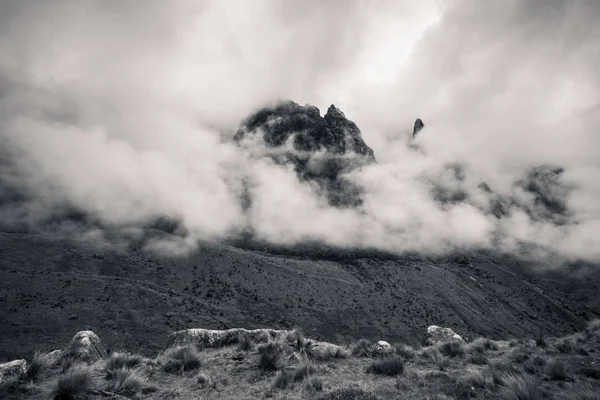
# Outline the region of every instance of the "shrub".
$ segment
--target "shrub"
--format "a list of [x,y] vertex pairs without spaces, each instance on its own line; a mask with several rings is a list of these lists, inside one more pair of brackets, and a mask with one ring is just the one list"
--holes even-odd
[[125,368],[114,371],[112,378],[106,389],[108,391],[126,397],[133,397],[146,389],[146,386],[142,376],[137,370]]
[[380,400],[374,394],[366,392],[359,388],[344,388],[340,389],[334,390],[318,398],[318,400]]
[[128,353],[122,352],[114,352],[104,361],[104,370],[106,374],[106,378],[108,379],[112,378],[116,371],[126,368],[131,369],[135,368],[139,366],[144,362],[144,358],[139,355],[132,355]]
[[201,367],[201,359],[200,355],[194,346],[189,345],[187,346],[179,346],[168,349],[159,357],[158,362],[164,371],[172,373],[175,372],[182,372],[197,369]]
[[30,381],[36,381],[43,377],[50,367],[51,365],[51,361],[44,353],[36,352],[27,367],[26,374],[26,378]]
[[534,377],[512,374],[507,374],[503,379],[504,387],[501,393],[501,399],[508,400],[540,400],[544,398],[539,381]]
[[353,347],[351,352],[353,356],[358,357],[369,357],[373,355],[373,348],[374,348],[373,344],[370,340],[366,339],[360,339]]
[[392,356],[394,357],[385,358],[378,360],[373,361],[369,367],[366,372],[389,376],[394,376],[401,375],[404,371],[404,361],[402,357],[396,356]]
[[443,354],[447,356],[452,358],[457,357],[463,357],[465,354],[465,347],[463,343],[458,341],[449,341],[439,345],[439,351]]
[[88,399],[95,391],[95,383],[93,378],[91,369],[86,366],[80,365],[78,366],[74,366],[64,372],[58,377],[56,382],[49,395],[49,399],[54,400],[81,400]]
[[415,359],[417,354],[415,349],[412,346],[404,344],[395,344],[394,347],[395,354],[401,356],[406,360],[411,360]]
[[238,346],[241,351],[251,351],[254,349],[255,345],[251,337],[247,334],[244,333],[239,336],[238,342]]
[[260,355],[258,364],[260,369],[264,371],[274,371],[280,369],[282,365],[284,353],[283,349],[280,343],[276,342],[270,342],[265,345],[259,347],[259,351]]
[[547,369],[546,371],[551,380],[556,380],[563,381],[568,379],[568,374],[565,365],[562,361],[557,359],[552,359],[547,365]]

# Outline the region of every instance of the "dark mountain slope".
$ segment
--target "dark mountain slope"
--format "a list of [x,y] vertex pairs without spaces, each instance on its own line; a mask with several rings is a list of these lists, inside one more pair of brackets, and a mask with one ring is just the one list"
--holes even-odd
[[529,271],[527,265],[510,257],[496,254],[472,254],[467,257],[428,258],[419,256],[355,257],[333,261],[318,257],[282,256],[228,246],[204,243],[190,256],[183,258],[159,258],[137,249],[103,249],[91,242],[78,242],[39,236],[0,233],[0,360],[30,355],[34,349],[51,350],[59,347],[78,330],[90,328],[103,337],[109,347],[127,349],[145,353],[164,348],[166,336],[174,330],[192,327],[220,328],[241,327],[285,328],[299,326],[318,339],[341,340],[366,337],[374,339],[420,341],[427,325],[450,326],[462,336],[486,335],[492,338],[534,336],[540,331],[555,336],[579,330],[597,310],[591,299],[587,308],[578,293],[590,289],[599,279],[597,272],[573,278],[571,287],[557,276],[547,280]]

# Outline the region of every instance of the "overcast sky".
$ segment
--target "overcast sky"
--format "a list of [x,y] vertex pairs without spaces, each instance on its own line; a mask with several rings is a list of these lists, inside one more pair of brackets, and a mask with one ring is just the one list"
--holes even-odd
[[[173,1],[5,0],[0,2],[0,136],[4,155],[13,163],[1,173],[21,182],[41,201],[25,210],[3,210],[4,218],[36,220],[60,203],[71,203],[111,223],[137,223],[155,215],[176,215],[191,233],[190,240],[221,238],[249,226],[266,239],[288,243],[309,238],[346,246],[378,246],[391,251],[415,250],[428,251],[468,246],[491,247],[495,231],[502,230],[508,249],[519,239],[549,246],[569,256],[600,259],[600,142],[600,2],[592,0],[423,1],[361,0],[255,0]],[[332,209],[289,170],[248,157],[228,141],[243,118],[261,106],[282,99],[317,105],[323,111],[333,102],[362,129],[364,139],[374,150],[379,163],[352,176],[368,190],[363,210]],[[573,189],[568,202],[577,222],[564,228],[536,222],[518,213],[500,223],[468,203],[444,209],[432,199],[423,178],[444,180],[441,170],[448,161],[466,164],[470,176],[463,189],[474,192],[478,182],[484,180],[504,195],[528,167],[550,162],[565,167],[564,182]],[[405,143],[417,116],[427,125],[417,141],[422,152],[411,151]],[[243,180],[253,182],[254,208],[244,213],[239,201]]]

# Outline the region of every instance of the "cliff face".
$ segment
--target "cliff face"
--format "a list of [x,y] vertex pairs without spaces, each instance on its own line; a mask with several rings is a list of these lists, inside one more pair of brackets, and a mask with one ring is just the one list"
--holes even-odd
[[332,104],[323,117],[318,108],[310,105],[302,106],[292,101],[287,101],[257,111],[244,121],[234,138],[239,144],[252,135],[259,135],[266,146],[270,148],[278,148],[282,151],[270,153],[273,160],[280,164],[292,164],[300,179],[316,182],[329,203],[336,206],[354,206],[360,204],[360,188],[344,177],[345,174],[361,166],[375,162],[373,150],[363,141],[360,129],[337,108]]

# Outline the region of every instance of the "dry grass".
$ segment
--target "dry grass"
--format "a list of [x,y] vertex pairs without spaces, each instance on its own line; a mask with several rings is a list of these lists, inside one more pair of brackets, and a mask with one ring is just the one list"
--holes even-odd
[[40,380],[47,373],[51,366],[51,362],[49,358],[44,354],[37,351],[30,362],[27,366],[26,375],[27,380],[34,382]]
[[94,379],[92,370],[89,366],[79,365],[78,366],[74,366],[61,374],[57,379],[48,397],[51,400],[85,400],[90,398],[97,390],[97,385]]
[[373,361],[369,367],[367,368],[367,372],[382,375],[390,376],[394,376],[401,375],[404,371],[404,361],[402,357],[396,356],[392,356],[394,357],[385,358],[378,360]]
[[201,359],[200,355],[194,346],[178,346],[166,350],[158,359],[158,363],[164,371],[174,373],[180,373],[191,370],[199,369],[201,366]]
[[523,375],[507,374],[503,379],[503,383],[504,387],[500,394],[502,400],[540,400],[545,398],[541,389],[539,380],[537,378]]

